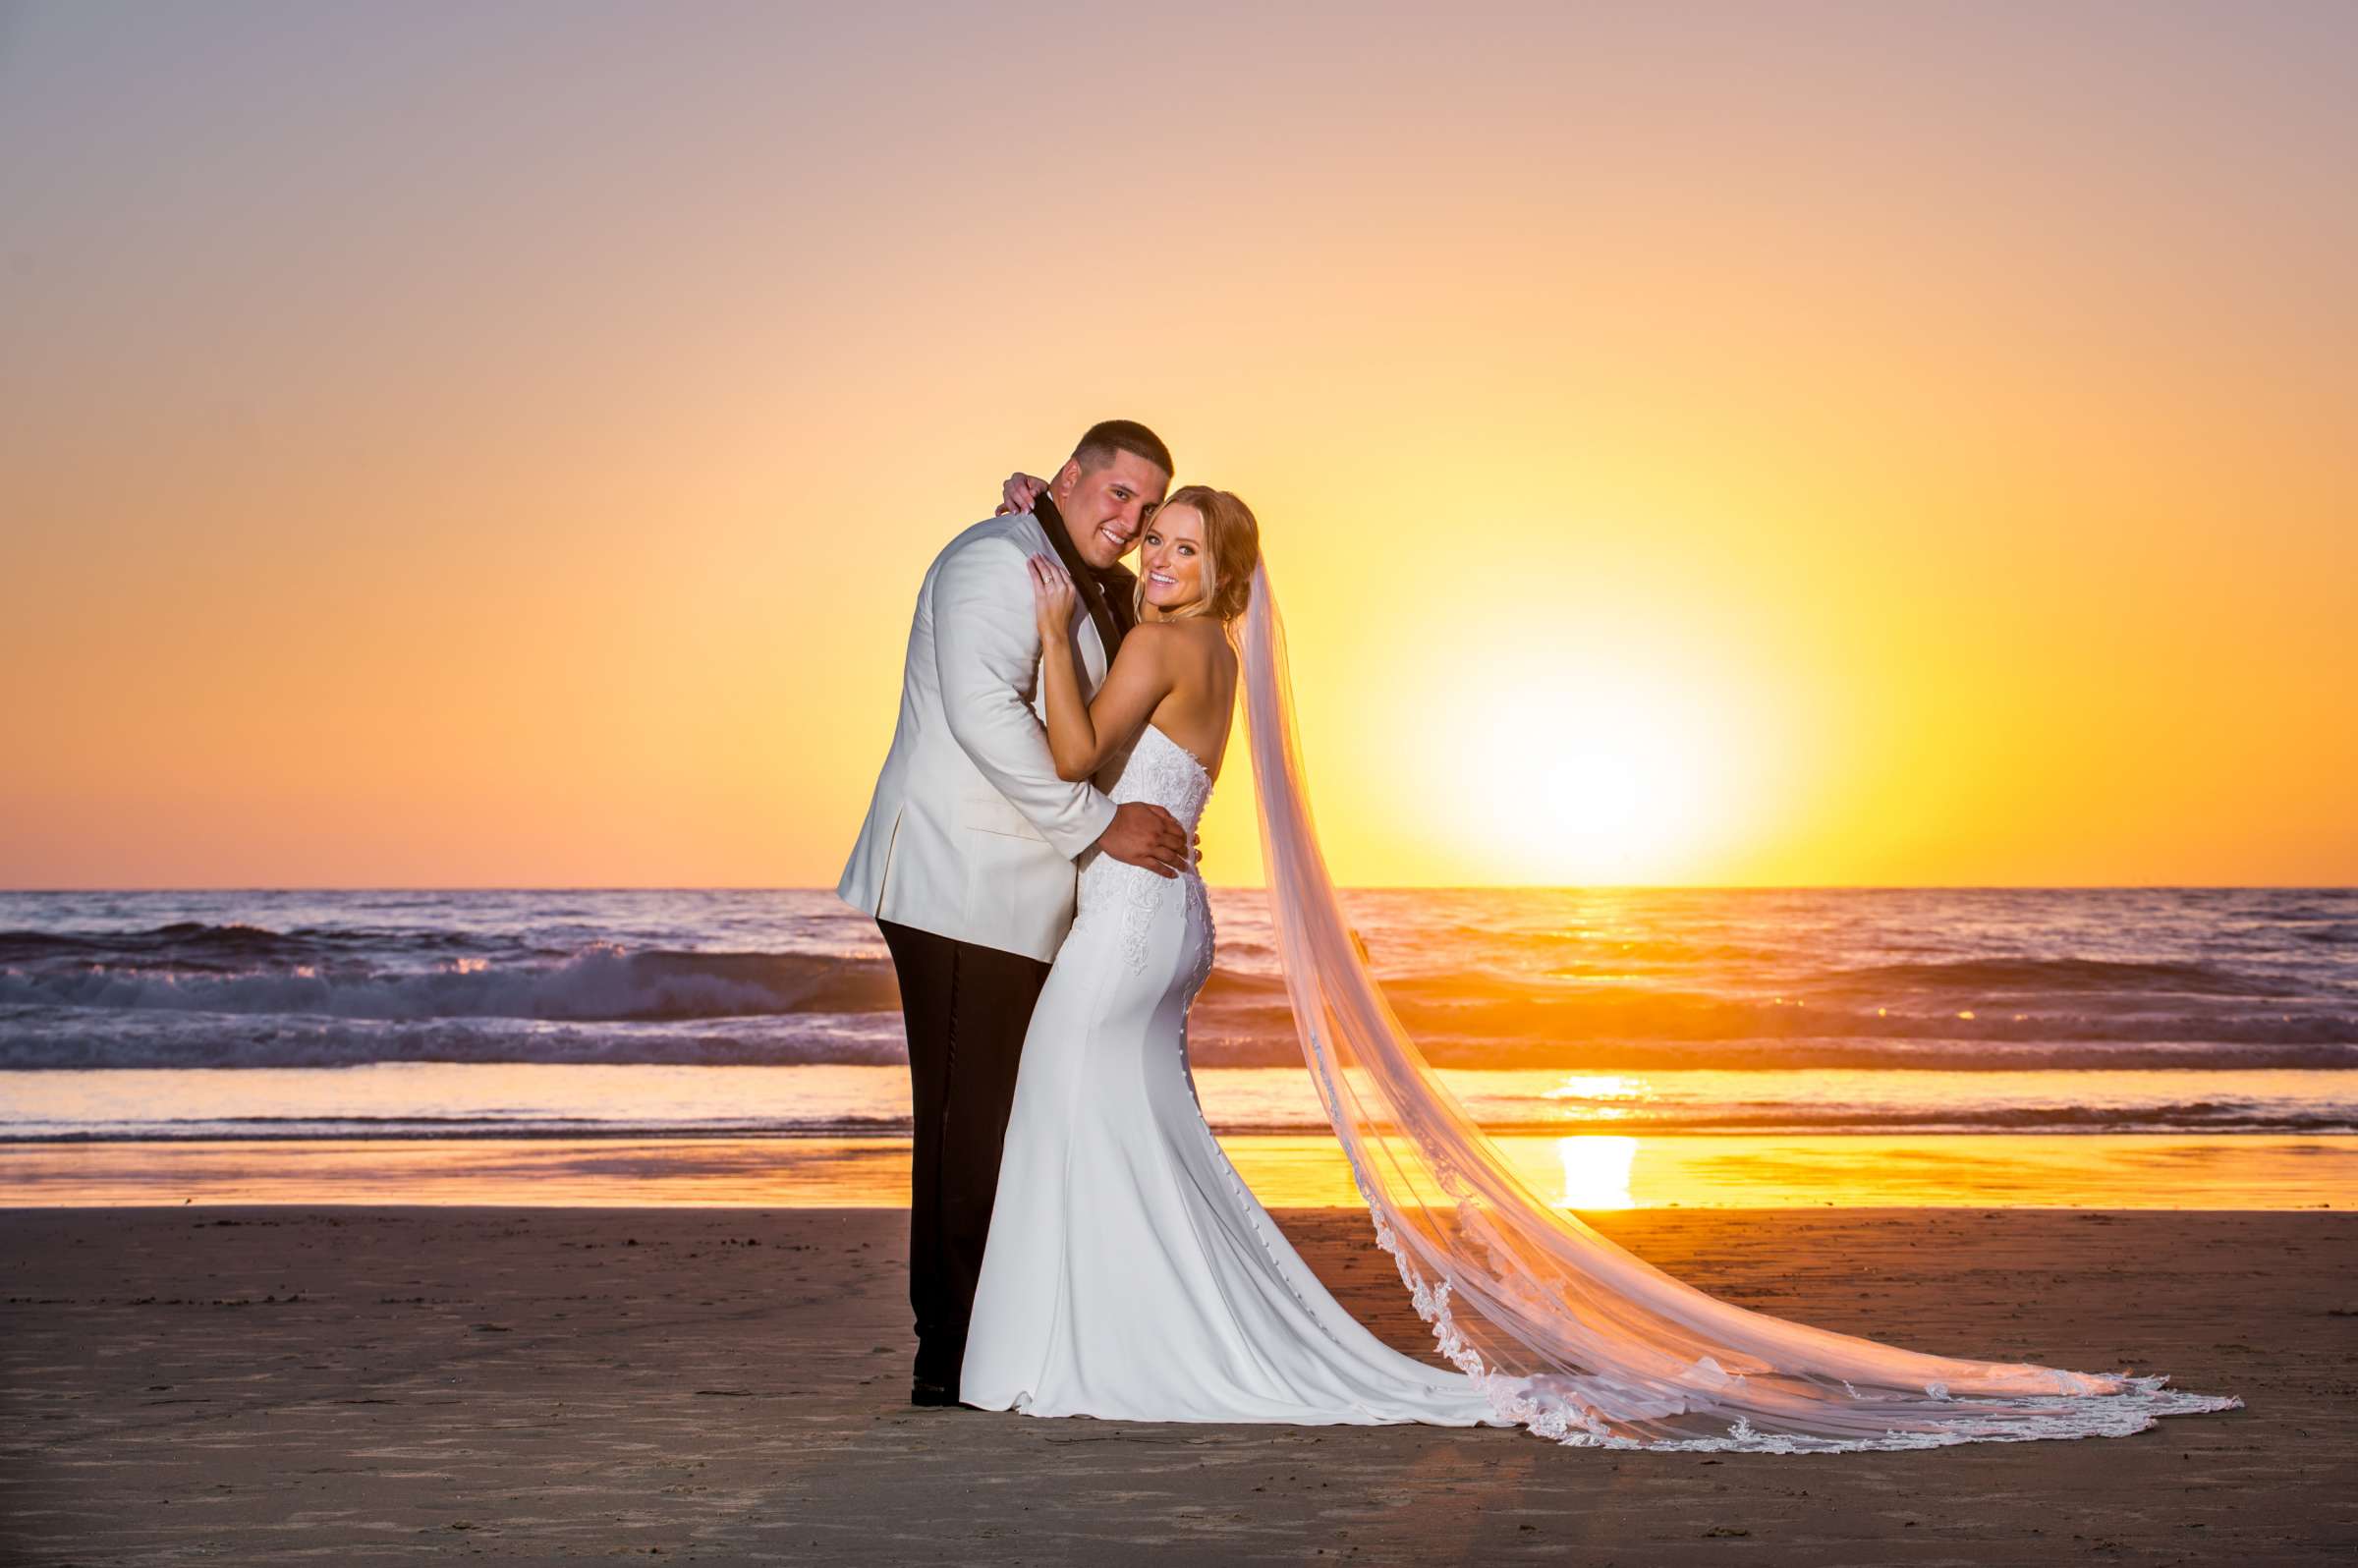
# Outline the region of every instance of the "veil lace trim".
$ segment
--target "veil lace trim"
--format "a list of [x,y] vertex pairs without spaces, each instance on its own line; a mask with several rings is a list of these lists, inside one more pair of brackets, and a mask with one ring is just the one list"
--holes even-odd
[[1788,1453],[1929,1448],[1971,1441],[2127,1435],[2161,1416],[2240,1408],[2240,1399],[2169,1389],[2165,1378],[1946,1358],[1813,1327],[1719,1301],[1649,1264],[1525,1186],[1402,1029],[1359,952],[1319,848],[1296,740],[1282,628],[1264,565],[1256,570],[1242,643],[1248,719],[1273,929],[1306,1060],[1376,1230],[1443,1356],[1475,1381],[1496,1414],[1539,1434],[1575,1446]]

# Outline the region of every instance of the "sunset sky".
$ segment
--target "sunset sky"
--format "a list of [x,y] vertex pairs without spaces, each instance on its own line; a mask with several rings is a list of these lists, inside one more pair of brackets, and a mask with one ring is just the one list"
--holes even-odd
[[[1019,467],[1047,473],[1093,419],[1143,419],[1170,440],[1182,473],[1253,502],[1289,628],[1308,772],[1333,869],[1346,883],[2352,883],[2358,868],[2358,5],[1727,5],[1722,7],[248,5],[0,4],[0,886],[831,885],[890,736],[910,607],[924,566]],[[1259,880],[1249,764],[1235,748],[1205,834],[1213,882]]]

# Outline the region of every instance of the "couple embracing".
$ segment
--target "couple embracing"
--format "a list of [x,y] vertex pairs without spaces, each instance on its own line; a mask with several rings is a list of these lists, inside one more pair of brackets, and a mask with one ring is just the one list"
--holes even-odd
[[1169,449],[1146,426],[1118,420],[1092,426],[1051,481],[1009,480],[1019,511],[969,527],[938,555],[919,590],[897,730],[839,895],[877,918],[902,987],[915,1103],[910,1289],[919,1338],[914,1402],[1160,1421],[1503,1423],[1462,1374],[1428,1367],[1378,1342],[1322,1288],[1235,1172],[1205,1121],[1188,1068],[1187,1010],[1211,971],[1214,935],[1193,838],[1225,753],[1240,679],[1232,627],[1249,603],[1259,565],[1258,522],[1241,499],[1202,485],[1172,490]]
[[[1012,476],[1000,515],[964,530],[933,560],[917,594],[896,731],[838,894],[877,921],[901,986],[914,1103],[911,1295],[917,1328],[914,1403],[1144,1421],[1518,1427],[1573,1446],[1816,1452],[2131,1433],[2164,1415],[2232,1408],[2237,1400],[2168,1389],[2165,1378],[1943,1357],[1804,1325],[1723,1302],[1654,1268],[1527,1187],[1398,1025],[1358,949],[1319,852],[1291,728],[1282,644],[1254,514],[1232,493],[1172,482],[1169,449],[1146,426],[1118,420],[1091,427],[1050,481]],[[1214,936],[1194,836],[1223,760],[1240,689],[1246,696],[1273,927],[1307,1064],[1383,1245],[1452,1370],[1430,1366],[1382,1344],[1322,1287],[1240,1178],[1207,1125],[1189,1069],[1187,1014],[1212,968]]]

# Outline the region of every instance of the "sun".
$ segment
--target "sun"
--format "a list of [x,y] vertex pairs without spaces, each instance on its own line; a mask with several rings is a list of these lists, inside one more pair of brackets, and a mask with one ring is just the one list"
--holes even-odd
[[1727,725],[1715,722],[1700,693],[1656,671],[1594,661],[1532,674],[1490,700],[1477,716],[1467,743],[1491,823],[1488,854],[1509,880],[1527,883],[1604,883],[1674,879],[1688,872],[1726,820]]

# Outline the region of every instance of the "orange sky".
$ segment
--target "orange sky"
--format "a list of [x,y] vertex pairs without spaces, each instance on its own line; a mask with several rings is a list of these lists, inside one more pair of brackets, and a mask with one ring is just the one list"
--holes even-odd
[[[831,884],[888,739],[910,601],[926,562],[1017,467],[1047,470],[1093,418],[1143,418],[1170,439],[1183,472],[1254,502],[1288,619],[1310,777],[1335,871],[1350,882],[2107,883],[2358,881],[2358,621],[2357,298],[2358,9],[2087,6],[2066,9],[1808,5],[1554,16],[1452,6],[1445,23],[1405,11],[934,9],[871,16],[649,7],[14,9],[0,11],[0,653],[11,706],[0,788],[0,886]],[[1259,878],[1243,751],[1205,834],[1213,881]]]

